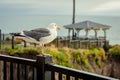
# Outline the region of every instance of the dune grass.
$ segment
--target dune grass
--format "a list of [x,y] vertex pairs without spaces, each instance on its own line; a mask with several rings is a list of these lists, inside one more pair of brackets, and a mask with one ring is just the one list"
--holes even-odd
[[73,49],[65,47],[60,48],[56,48],[53,44],[52,46],[48,48],[47,47],[45,51],[47,54],[51,54],[52,55],[54,59],[54,63],[58,63],[57,64],[69,67],[73,67],[76,68],[81,69],[80,65],[84,65],[85,67],[89,69],[91,68],[91,63],[90,65],[89,59],[90,57],[94,59],[93,60],[97,63],[95,64],[99,67],[102,67],[103,63],[102,65],[102,62],[106,61],[107,57],[106,58],[105,52],[102,48],[98,48],[88,49],[90,50],[86,49]]
[[[47,54],[48,54],[52,55],[53,59],[53,62],[59,65],[60,65],[72,68],[81,69],[81,65],[85,67],[87,69],[89,70],[87,71],[92,71],[91,68],[92,65],[90,64],[90,60],[88,59],[92,58],[95,62],[98,67],[102,67],[102,62],[106,60],[107,58],[105,54],[105,51],[101,48],[84,49],[73,49],[65,47],[59,48],[58,48],[53,45],[50,46],[45,48],[44,52]],[[36,55],[41,54],[40,48],[36,47],[31,47],[23,48],[25,47],[16,46],[15,49],[11,49],[11,47],[9,46],[5,46],[4,48],[7,53],[11,55],[20,54],[34,54]]]
[[115,45],[113,46],[109,49],[109,53],[113,55],[120,55],[120,45]]

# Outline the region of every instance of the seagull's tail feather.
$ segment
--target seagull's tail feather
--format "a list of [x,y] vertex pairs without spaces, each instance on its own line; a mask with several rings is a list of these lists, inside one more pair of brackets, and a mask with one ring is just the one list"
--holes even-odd
[[11,35],[15,37],[15,39],[20,39],[26,41],[25,38],[26,36],[20,33],[10,33]]
[[23,37],[25,37],[24,32],[22,31],[19,33],[9,33],[12,35],[16,37],[18,36]]
[[38,43],[36,44],[40,43],[38,42],[34,39],[25,35],[24,32],[24,31],[19,32],[21,33],[10,33],[11,35],[15,37],[15,39],[20,39],[27,42],[32,43]]
[[19,33],[9,33],[14,36],[19,36],[21,34]]

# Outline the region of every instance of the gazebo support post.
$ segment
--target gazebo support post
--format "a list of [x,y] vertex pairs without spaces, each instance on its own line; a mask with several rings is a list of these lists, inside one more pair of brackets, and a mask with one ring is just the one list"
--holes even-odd
[[74,32],[75,32],[73,27],[72,32],[72,38],[74,41],[74,35],[75,37]]
[[86,31],[86,38],[88,38],[89,29],[84,30]]
[[79,31],[80,33],[80,29],[76,29],[77,33],[77,37],[80,38]]
[[98,30],[94,30],[95,34],[95,38],[96,40],[98,36],[97,32],[98,34]]
[[104,38],[106,41],[106,29],[103,29],[104,33]]
[[71,29],[68,29],[68,37],[70,41],[70,35]]

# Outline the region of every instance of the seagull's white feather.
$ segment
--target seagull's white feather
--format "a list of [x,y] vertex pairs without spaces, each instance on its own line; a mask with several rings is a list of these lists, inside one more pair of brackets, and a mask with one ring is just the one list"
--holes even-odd
[[56,29],[52,28],[48,30],[50,30],[50,36],[43,37],[39,39],[40,43],[45,44],[47,44],[54,40],[57,36],[57,32]]
[[38,43],[36,44],[42,45],[47,44],[53,41],[57,36],[57,30],[56,32],[57,28],[57,25],[55,23],[51,23],[48,27],[49,28],[41,28],[28,31],[21,31],[21,35],[23,35],[23,37],[19,36],[16,37],[19,38],[20,38],[26,41],[27,42],[34,43]]

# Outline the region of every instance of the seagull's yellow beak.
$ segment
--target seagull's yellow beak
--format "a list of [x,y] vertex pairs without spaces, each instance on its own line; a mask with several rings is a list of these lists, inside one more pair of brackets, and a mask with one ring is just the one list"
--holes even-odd
[[62,29],[58,26],[57,25],[56,30],[59,30]]

